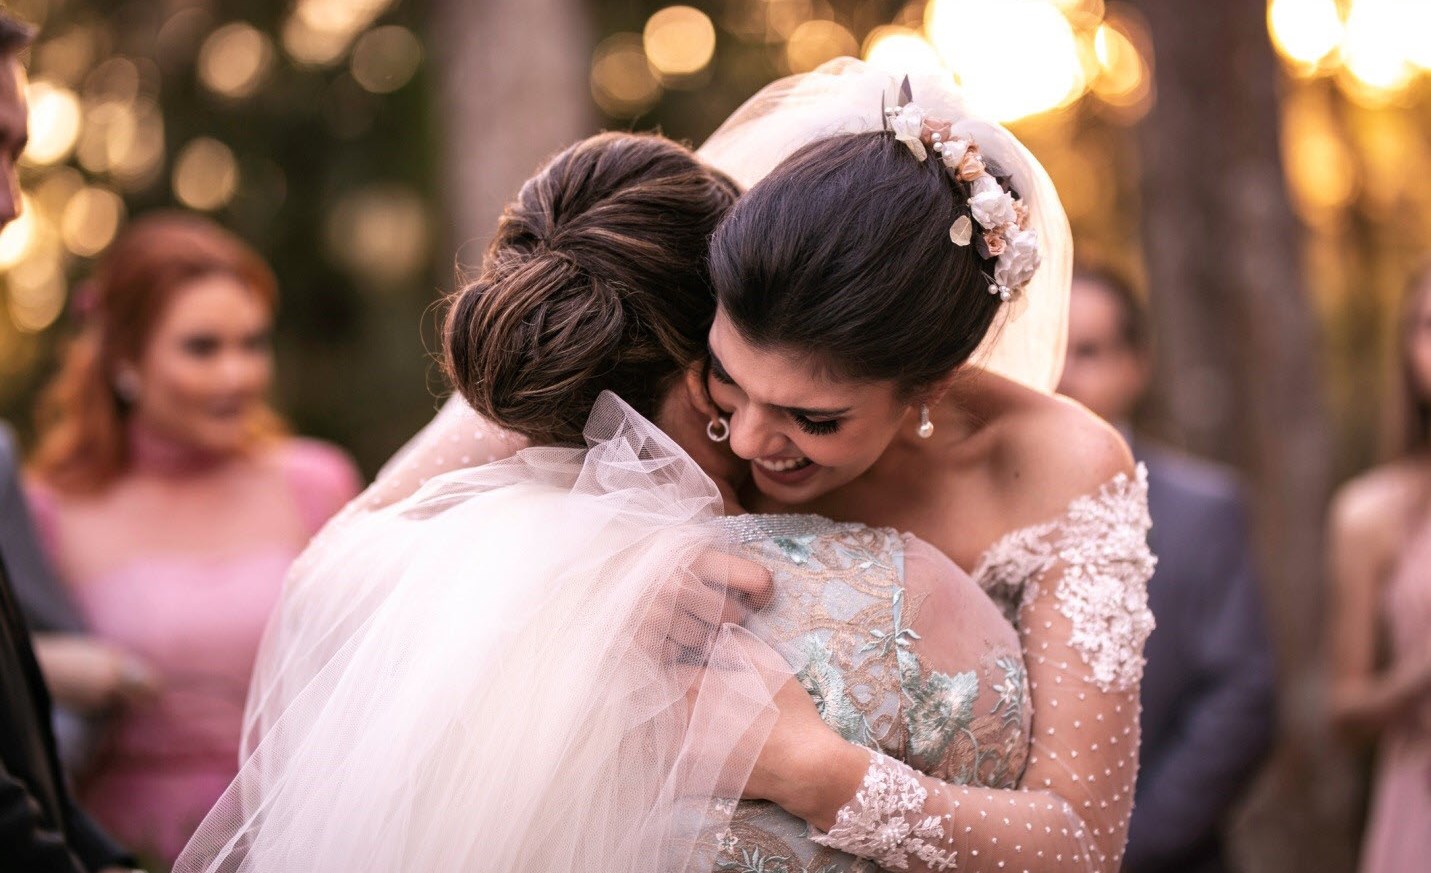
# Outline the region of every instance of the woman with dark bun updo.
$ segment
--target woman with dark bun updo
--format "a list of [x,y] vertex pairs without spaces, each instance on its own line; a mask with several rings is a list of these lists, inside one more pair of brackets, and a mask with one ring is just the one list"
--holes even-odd
[[357,473],[346,455],[332,446],[289,436],[266,400],[273,376],[269,341],[277,292],[274,277],[255,252],[228,232],[196,214],[158,213],[135,220],[104,254],[85,290],[85,318],[39,408],[39,444],[28,483],[41,537],[59,574],[102,647],[86,658],[73,646],[40,646],[42,665],[59,701],[109,717],[108,731],[80,785],[85,804],[108,829],[137,851],[163,862],[171,861],[236,771],[243,706],[258,643],[288,567],[317,529],[357,491]]
[[[661,137],[607,134],[580,142],[552,159],[507,208],[480,274],[452,299],[444,331],[449,376],[478,417],[446,417],[316,541],[292,577],[255,678],[248,763],[181,859],[179,870],[353,870],[712,871],[779,862],[788,870],[852,871],[891,861],[890,849],[812,834],[801,814],[809,799],[842,789],[807,777],[808,746],[848,753],[880,748],[932,776],[939,798],[983,788],[1032,823],[1031,797],[1015,790],[1027,760],[1031,712],[1018,636],[994,603],[957,567],[923,542],[896,532],[812,517],[739,515],[739,464],[715,442],[689,391],[703,369],[706,333],[716,309],[703,262],[708,238],[735,199],[734,184]],[[946,867],[958,851],[997,851],[1007,826],[978,825],[976,840],[925,823],[905,849]],[[497,463],[427,475],[453,452],[477,452],[494,428],[535,446]],[[1019,840],[1030,850],[1071,858],[1091,837],[1060,825]]]

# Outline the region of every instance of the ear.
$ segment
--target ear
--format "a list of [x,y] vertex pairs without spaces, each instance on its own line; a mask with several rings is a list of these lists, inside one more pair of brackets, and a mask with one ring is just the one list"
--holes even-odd
[[684,375],[684,383],[690,405],[698,411],[709,420],[714,420],[720,413],[711,400],[708,391],[706,383],[706,365],[702,360],[687,366]]

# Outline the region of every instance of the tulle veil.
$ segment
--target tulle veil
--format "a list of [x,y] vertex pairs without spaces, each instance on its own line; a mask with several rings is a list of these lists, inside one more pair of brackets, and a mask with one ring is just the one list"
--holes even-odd
[[408,499],[347,518],[296,566],[269,634],[250,706],[249,751],[237,777],[179,858],[176,871],[536,871],[664,873],[713,869],[701,836],[723,828],[773,720],[772,693],[793,674],[786,662],[740,627],[720,625],[720,597],[712,598],[711,557],[722,555],[721,500],[715,486],[669,438],[608,392],[592,411],[585,449],[531,448],[506,461],[435,476]]

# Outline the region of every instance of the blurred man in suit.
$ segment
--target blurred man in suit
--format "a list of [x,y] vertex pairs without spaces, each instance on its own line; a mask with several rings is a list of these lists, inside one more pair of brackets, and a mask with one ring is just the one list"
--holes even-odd
[[[107,838],[73,802],[60,767],[51,726],[51,703],[33,653],[28,629],[11,588],[14,574],[34,571],[31,557],[39,555],[32,542],[23,542],[30,532],[18,486],[19,460],[7,430],[0,431],[0,525],[5,527],[0,539],[0,871],[21,873],[89,873],[132,866],[132,861]],[[27,107],[24,94],[26,78],[17,56],[34,38],[31,29],[0,12],[0,227],[17,217],[21,206],[15,165],[27,141]],[[17,563],[8,563],[13,550]]]
[[1274,670],[1250,547],[1247,515],[1236,478],[1229,470],[1156,444],[1131,432],[1131,413],[1149,386],[1151,357],[1146,316],[1141,301],[1121,279],[1108,272],[1076,272],[1071,303],[1068,355],[1060,392],[1080,402],[1122,430],[1137,458],[1148,467],[1152,549],[1158,556],[1158,568],[1149,583],[1150,603],[1157,625],[1146,646],[1147,665],[1142,687],[1142,752],[1124,871],[1131,873],[1219,873],[1228,869],[1221,830],[1268,750],[1274,727]]

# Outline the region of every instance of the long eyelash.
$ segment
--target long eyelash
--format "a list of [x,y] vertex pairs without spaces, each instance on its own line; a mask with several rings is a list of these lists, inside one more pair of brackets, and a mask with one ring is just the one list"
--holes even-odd
[[736,385],[735,381],[722,369],[716,366],[710,366],[710,373],[717,381],[723,384],[732,386]]
[[819,436],[834,434],[840,428],[840,421],[835,419],[820,421],[814,421],[803,416],[796,415],[794,419],[796,423],[806,434]]

